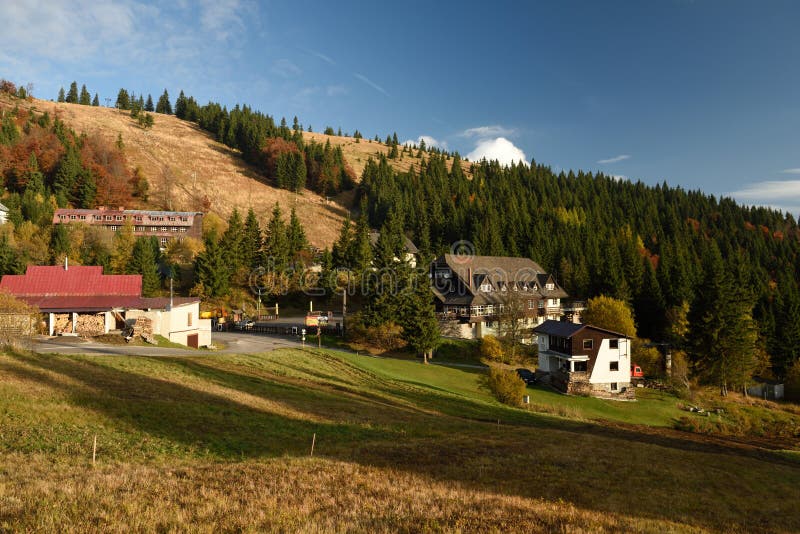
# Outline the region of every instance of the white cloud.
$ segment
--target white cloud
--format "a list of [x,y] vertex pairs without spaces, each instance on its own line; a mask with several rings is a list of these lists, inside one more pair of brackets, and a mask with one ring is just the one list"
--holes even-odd
[[203,29],[213,34],[219,41],[224,41],[233,35],[239,34],[245,29],[245,25],[239,13],[243,6],[239,0],[202,0],[200,3],[200,21]]
[[388,92],[383,88],[365,76],[359,73],[354,73],[354,77],[355,77],[366,84],[370,86],[377,91],[385,95],[386,96],[390,96]]
[[473,137],[481,139],[503,137],[513,136],[515,134],[515,130],[503,127],[499,125],[490,125],[486,126],[481,126],[467,129],[461,132],[458,136],[465,137]]
[[330,85],[326,87],[326,92],[327,96],[331,97],[344,95],[348,94],[348,90],[346,86],[342,85]]
[[625,175],[611,175],[610,177],[615,180],[618,181],[627,181],[630,179]]
[[290,60],[283,58],[284,59],[279,59],[273,63],[271,70],[273,74],[286,78],[290,78],[298,76],[302,73],[302,70]]
[[789,212],[796,213],[800,212],[800,180],[786,180],[784,181],[765,181],[752,183],[739,190],[725,194],[745,204],[760,206],[766,206]]
[[602,159],[597,161],[598,164],[610,164],[620,162],[631,158],[632,156],[627,154],[624,154],[606,159]]
[[788,168],[790,169],[785,169],[780,172],[783,174],[800,174],[800,168]]
[[421,135],[415,140],[409,139],[404,142],[403,145],[408,146],[419,146],[421,141],[425,142],[426,147],[430,148],[433,147],[439,148],[445,150],[449,150],[448,143],[445,141],[441,141],[436,139],[431,136],[427,135]]
[[527,159],[524,152],[504,137],[498,137],[494,139],[483,139],[478,142],[474,150],[465,156],[472,161],[478,161],[482,159],[493,160],[497,160],[503,165],[508,165],[514,162],[520,161],[527,164]]

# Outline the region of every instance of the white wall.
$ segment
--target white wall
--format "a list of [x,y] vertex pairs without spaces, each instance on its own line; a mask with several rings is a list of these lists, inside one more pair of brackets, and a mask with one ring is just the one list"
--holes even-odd
[[[610,348],[609,339],[603,339],[601,344],[590,379],[590,384],[609,384],[614,382],[618,384],[618,390],[622,388],[630,386],[630,341],[625,339],[618,339],[618,349]],[[610,371],[610,363],[614,361],[618,361],[618,371]]]

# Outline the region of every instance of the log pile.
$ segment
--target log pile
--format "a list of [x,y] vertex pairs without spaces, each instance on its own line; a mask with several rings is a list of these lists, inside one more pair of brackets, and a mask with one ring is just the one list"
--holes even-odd
[[53,330],[55,334],[66,333],[72,333],[72,327],[71,314],[54,314],[54,326]]
[[100,314],[95,315],[79,315],[76,321],[76,331],[80,337],[89,337],[101,335],[105,333],[105,322],[104,315]]

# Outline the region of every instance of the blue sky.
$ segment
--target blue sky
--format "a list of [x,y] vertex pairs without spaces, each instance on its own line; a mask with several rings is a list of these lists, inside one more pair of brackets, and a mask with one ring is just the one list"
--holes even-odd
[[295,116],[318,132],[328,125],[371,137],[396,131],[401,140],[421,138],[474,157],[534,158],[555,168],[595,170],[651,184],[666,180],[670,184],[800,213],[800,1],[683,0],[508,2],[342,2],[217,0],[173,1],[166,6],[137,0],[95,1],[33,1],[0,3],[0,76],[22,84],[33,82],[35,96],[52,99],[73,80],[112,100],[120,86],[157,97],[166,87],[174,100],[180,88],[203,103],[213,100],[230,105],[242,101],[277,118]]

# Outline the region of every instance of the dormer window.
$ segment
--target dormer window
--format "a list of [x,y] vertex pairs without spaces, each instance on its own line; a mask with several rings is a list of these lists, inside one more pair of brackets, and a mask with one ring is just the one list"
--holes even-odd
[[547,291],[548,290],[554,290],[555,288],[555,284],[551,282],[548,282],[545,287]]

